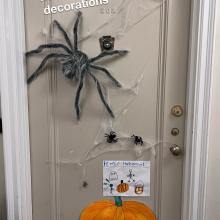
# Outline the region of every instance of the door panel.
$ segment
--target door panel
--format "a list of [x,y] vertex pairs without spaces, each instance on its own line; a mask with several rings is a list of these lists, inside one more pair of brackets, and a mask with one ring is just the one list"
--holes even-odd
[[[122,1],[111,1],[111,13],[101,7],[94,7],[82,10],[83,18],[80,24],[80,50],[93,57],[100,53],[99,38],[106,34],[116,37],[115,49],[129,49],[129,54],[123,57],[104,60],[98,64],[108,69],[123,84],[125,89],[117,89],[99,72],[93,72],[104,84],[113,110],[117,116],[117,120],[111,120],[99,98],[97,90],[93,81],[87,76],[80,103],[82,111],[81,120],[77,123],[74,107],[74,103],[77,86],[77,82],[65,79],[60,66],[55,63],[45,70],[29,87],[29,102],[33,201],[33,214],[34,220],[42,219],[61,220],[79,219],[80,213],[85,206],[94,201],[102,198],[102,160],[151,160],[151,197],[135,198],[149,205],[161,220],[180,220],[181,207],[182,169],[183,155],[177,158],[171,154],[169,148],[173,143],[183,147],[184,125],[184,116],[177,118],[170,114],[170,110],[174,104],[179,104],[184,107],[185,103],[188,42],[189,18],[189,9],[190,1],[177,1],[167,2],[158,7],[158,1],[149,1],[148,8],[140,15],[135,8],[142,1],[127,1],[126,8],[121,8]],[[64,42],[57,28],[50,28],[53,20],[58,20],[68,31],[72,38],[72,29],[76,16],[75,12],[58,13],[51,15],[43,15],[44,8],[48,5],[57,5],[56,1],[43,1],[25,0],[26,41],[28,50],[36,48],[40,44],[51,42]],[[112,127],[119,135],[128,137],[134,134],[141,136],[151,145],[153,150],[146,150],[138,157],[137,152],[129,147],[129,140],[123,145],[127,150],[120,150],[120,146],[115,146],[115,152],[111,152],[103,144],[98,151],[94,143],[104,141],[104,133]],[[30,75],[41,61],[43,54],[28,59],[27,71]],[[175,137],[171,135],[171,129],[176,127],[180,129],[180,134]],[[58,4],[64,4],[69,2],[62,0]],[[87,182],[88,186],[84,189],[83,182]],[[84,157],[89,152],[89,158]],[[131,8],[130,14],[126,14]]]

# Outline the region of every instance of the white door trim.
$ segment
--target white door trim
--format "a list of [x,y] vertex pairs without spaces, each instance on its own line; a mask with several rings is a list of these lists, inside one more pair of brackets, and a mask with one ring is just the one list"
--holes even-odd
[[[8,220],[32,220],[31,178],[30,152],[29,137],[28,110],[25,64],[24,60],[25,44],[24,12],[23,0],[0,0],[0,45],[1,51],[0,56],[2,116],[3,116],[3,126],[4,150],[6,177],[7,210],[8,216]],[[186,144],[186,156],[184,170],[183,204],[182,215],[182,220],[203,220],[205,201],[205,189],[207,161],[209,125],[209,111],[212,69],[212,62],[214,31],[215,9],[215,0],[192,0],[190,47],[189,69],[188,82],[188,97],[186,131],[185,146]]]
[[25,49],[25,38],[24,15],[23,0],[0,0],[0,66],[1,98],[2,106],[4,151],[5,169],[6,184],[7,206],[7,210],[8,220],[32,220],[31,177],[29,134],[28,109],[25,63],[24,55]]
[[208,147],[210,112],[211,87],[213,62],[213,47],[215,23],[215,10],[216,0],[192,0],[191,17],[191,26],[190,41],[189,62],[188,85],[186,127],[185,148],[184,175],[183,198],[182,220],[204,220],[205,204],[206,195],[205,197],[207,170]]

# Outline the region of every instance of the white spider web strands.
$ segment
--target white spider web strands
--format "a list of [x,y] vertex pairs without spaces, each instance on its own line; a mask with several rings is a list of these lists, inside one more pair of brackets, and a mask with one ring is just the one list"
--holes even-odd
[[[122,0],[121,3],[116,2],[110,0],[108,4],[109,5],[103,6],[106,8],[112,8],[115,10],[115,14],[112,14],[107,21],[106,21],[98,27],[95,28],[88,33],[81,37],[82,38],[78,41],[80,42],[85,40],[91,37],[109,34],[114,35],[114,37],[119,38],[123,36],[126,33],[133,27],[144,19],[151,14],[161,6],[167,0]],[[48,36],[50,33],[47,27],[42,28],[42,34]],[[72,36],[72,27],[71,30],[69,34]]]
[[[84,155],[83,157],[76,160],[68,160],[64,159],[59,162],[60,165],[75,165],[84,166],[87,162],[95,159],[106,153],[111,152],[116,152],[127,151],[134,152],[137,159],[142,157],[146,151],[151,151],[152,155],[156,156],[156,148],[169,146],[171,144],[161,141],[153,141],[143,137],[143,146],[134,144],[132,139],[129,134],[124,134],[114,129],[114,125],[117,120],[123,115],[127,113],[129,107],[135,100],[139,93],[139,88],[141,83],[143,79],[147,68],[147,64],[145,64],[142,72],[134,82],[130,85],[126,85],[120,82],[122,84],[122,88],[117,91],[116,95],[124,93],[128,97],[126,102],[121,106],[116,109],[113,105],[113,109],[116,117],[114,119],[104,114],[101,124],[93,145]],[[88,38],[97,34],[99,36],[103,34],[110,33],[116,37],[121,37],[133,27],[161,6],[166,0],[123,0],[121,4],[117,7],[117,13],[114,15],[106,22],[99,27],[92,31],[81,39],[84,40]],[[105,134],[111,131],[115,131],[118,136],[118,143],[110,144],[106,142]],[[103,92],[108,104],[111,106],[110,99],[110,94],[109,89],[102,85]],[[111,3],[107,6],[111,8]],[[111,100],[114,95],[111,94]]]
[[62,160],[59,161],[59,165],[66,165],[81,166],[81,167],[85,166],[87,162],[91,161],[107,153],[114,152],[121,152],[125,151],[127,152],[129,151],[134,153],[137,160],[143,157],[145,152],[151,151],[151,153],[155,158],[156,154],[156,149],[159,147],[166,147],[170,146],[170,143],[166,142],[156,142],[152,140],[143,139],[143,145],[136,145],[133,143],[133,139],[128,135],[123,135],[125,136],[118,136],[118,142],[113,144],[109,143],[107,143],[104,139],[103,142],[98,143],[91,148],[84,156],[84,157],[76,161],[64,160],[66,159]]
[[[140,152],[140,148],[135,146],[133,143],[131,147],[132,140],[130,136],[126,134],[120,134],[119,142],[111,145],[106,143],[105,134],[110,132],[110,131],[114,130],[114,123],[120,119],[120,116],[124,115],[128,111],[129,107],[135,100],[139,93],[139,88],[142,81],[148,65],[145,64],[142,73],[138,77],[130,86],[122,84],[122,88],[116,91],[114,90],[117,93],[114,95],[118,95],[118,93],[122,93],[122,96],[128,97],[126,102],[115,111],[116,118],[110,117],[107,113],[103,115],[103,118],[101,123],[100,128],[97,133],[94,143],[92,147],[81,159],[75,161],[71,161],[63,160],[59,162],[62,164],[75,164],[82,165],[86,162],[96,158],[106,153],[110,152],[114,152],[127,151],[136,150]],[[110,94],[109,89],[102,84],[103,95],[104,95],[107,102],[111,107],[110,98]],[[155,143],[146,141],[144,141],[144,146],[140,146],[146,150],[154,148]]]
[[[119,120],[122,115],[127,113],[128,107],[135,100],[135,96],[129,100],[127,104],[119,110],[118,109],[117,117],[114,119],[110,117],[103,116],[103,119],[101,123],[100,128],[95,139],[93,146],[86,152],[82,158],[75,160],[66,160],[64,159],[59,161],[59,165],[71,165],[76,166],[85,167],[86,163],[95,159],[107,153],[114,152],[122,152],[124,151],[133,153],[135,155],[136,159],[140,159],[144,156],[145,152],[151,152],[152,156],[156,157],[156,149],[162,147],[169,147],[171,143],[166,142],[162,141],[157,141],[146,138],[143,138],[143,145],[136,145],[130,134],[127,134],[119,131],[115,128],[114,124]],[[105,134],[109,134],[111,131],[115,131],[117,135],[118,141],[117,143],[107,143],[106,139]],[[103,86],[103,91],[107,101],[110,105],[108,89]],[[139,87],[137,87],[135,91],[137,92]],[[141,75],[141,79],[143,79],[143,75]],[[136,94],[137,98],[138,91]],[[142,81],[138,81],[139,83]]]
[[110,34],[117,38],[121,37],[126,33],[133,27],[160,7],[166,0],[122,0],[121,4],[117,6],[114,5],[115,1],[110,1],[106,8],[114,8],[116,12],[116,13],[112,15],[109,19],[97,28],[93,30],[88,34],[84,36],[81,40],[84,40],[89,38],[95,35],[101,36],[102,35]]
[[139,93],[140,85],[143,80],[146,68],[146,65],[145,65],[143,73],[140,75],[134,83],[130,85],[126,85],[122,83],[122,89],[121,87],[120,91],[117,91],[117,96],[118,92],[124,93],[125,92],[127,96],[130,95],[131,95],[131,99],[130,97],[127,102],[122,106],[117,109],[115,115],[116,115],[115,119],[111,119],[113,118],[109,119],[114,121],[117,120],[118,120],[121,115],[126,114],[126,111],[127,113],[129,107],[134,101],[138,95]]
[[[103,114],[103,118],[100,125],[100,128],[97,133],[94,143],[90,149],[85,153],[83,157],[76,160],[60,160],[59,165],[70,165],[85,166],[87,162],[95,159],[107,153],[112,152],[116,152],[129,151],[134,153],[137,160],[143,157],[145,152],[150,151],[153,156],[156,156],[156,148],[170,146],[170,143],[165,142],[161,141],[155,141],[147,138],[143,138],[144,145],[135,145],[132,138],[130,134],[123,133],[115,128],[115,124],[119,121],[121,117],[127,113],[131,104],[135,101],[139,94],[140,85],[142,82],[147,71],[147,64],[145,64],[143,68],[141,73],[134,82],[130,85],[123,85],[122,88],[116,91],[115,95],[121,94],[127,97],[127,101],[121,106],[116,109],[114,107],[116,117],[114,118],[110,117],[107,113]],[[111,131],[115,131],[118,137],[118,142],[110,144],[106,140],[105,134],[109,134]],[[109,105],[111,106],[111,102],[112,98],[110,100],[110,89],[102,85],[103,94]]]
[[[103,119],[101,123],[100,128],[95,139],[94,144],[91,149],[89,149],[81,159],[75,161],[63,160],[60,161],[60,165],[75,165],[83,167],[85,166],[87,162],[91,161],[107,153],[114,152],[118,152],[127,151],[134,153],[137,160],[143,157],[145,152],[150,151],[153,156],[156,157],[156,148],[161,147],[169,147],[171,143],[160,141],[155,141],[147,138],[143,138],[143,145],[136,145],[133,139],[130,134],[123,133],[117,130],[114,125],[116,121],[118,121],[122,115],[127,113],[128,107],[135,100],[134,96],[125,106],[118,111],[118,116],[114,119],[110,117],[103,116]],[[117,135],[118,141],[117,143],[107,143],[106,139],[105,134],[109,134],[111,131],[115,131]],[[104,93],[109,104],[110,104],[108,91],[104,86]],[[137,81],[134,85],[140,85],[138,84],[142,81]],[[139,79],[143,79],[143,73]],[[136,98],[139,92],[135,92]],[[136,91],[138,91],[139,86],[137,86]]]

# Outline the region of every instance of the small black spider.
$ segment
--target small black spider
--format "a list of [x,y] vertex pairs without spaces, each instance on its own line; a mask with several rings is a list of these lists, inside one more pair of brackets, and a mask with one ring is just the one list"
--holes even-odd
[[88,182],[87,181],[83,181],[82,186],[83,188],[87,188],[88,186]]
[[143,138],[139,136],[133,135],[131,137],[133,140],[135,145],[141,145],[141,147],[144,143]]
[[78,45],[78,27],[82,13],[79,10],[77,17],[74,27],[73,31],[74,35],[74,40],[73,45],[66,32],[63,28],[59,23],[59,22],[55,20],[54,23],[62,33],[67,44],[67,45],[62,44],[58,43],[52,43],[40,45],[36,50],[33,50],[26,53],[27,57],[33,54],[37,54],[41,52],[46,48],[51,49],[49,48],[58,49],[56,48],[64,50],[62,53],[58,52],[48,54],[42,61],[41,63],[31,76],[28,78],[27,83],[29,84],[37,78],[40,74],[47,63],[49,61],[53,59],[57,60],[62,66],[62,71],[65,77],[71,80],[73,79],[77,80],[78,84],[78,88],[76,93],[75,102],[75,108],[78,121],[80,118],[80,106],[79,108],[80,95],[84,85],[85,78],[88,76],[92,78],[95,83],[101,100],[110,115],[114,118],[114,114],[111,109],[105,98],[103,93],[103,89],[101,84],[94,74],[92,73],[92,69],[96,70],[101,71],[113,82],[115,86],[120,88],[121,84],[113,77],[109,71],[101,66],[95,64],[93,63],[105,57],[109,56],[118,55],[124,55],[129,52],[125,50],[119,50],[103,51],[98,55],[90,59],[86,54],[79,50]]
[[114,143],[118,142],[117,134],[113,131],[111,131],[108,135],[106,132],[105,136],[107,139],[105,140],[109,143]]

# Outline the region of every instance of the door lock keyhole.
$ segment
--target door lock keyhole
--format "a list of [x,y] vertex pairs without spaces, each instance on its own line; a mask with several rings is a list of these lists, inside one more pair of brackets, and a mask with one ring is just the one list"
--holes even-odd
[[171,134],[174,136],[178,136],[180,132],[181,131],[177,128],[173,128],[171,131]]

